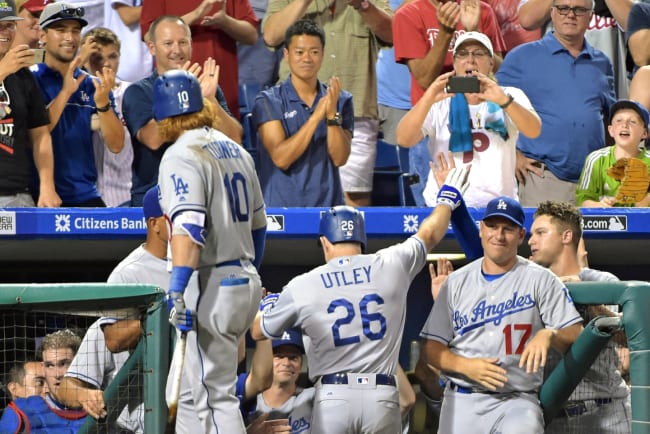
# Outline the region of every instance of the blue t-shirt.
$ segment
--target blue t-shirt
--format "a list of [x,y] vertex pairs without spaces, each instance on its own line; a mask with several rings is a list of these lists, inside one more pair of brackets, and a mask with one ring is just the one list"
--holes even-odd
[[542,121],[542,131],[538,138],[532,139],[520,134],[516,147],[528,157],[545,163],[554,175],[565,181],[577,182],[587,155],[594,150],[605,146],[604,120],[608,115],[609,108],[615,101],[613,69],[612,64],[605,54],[591,46],[586,40],[582,50],[575,59],[556,39],[553,32],[549,32],[540,40],[520,45],[508,53],[496,75],[499,85],[517,87],[527,95]]
[[[258,137],[258,156],[260,165],[259,176],[266,206],[277,207],[327,207],[344,204],[343,192],[338,168],[334,164],[329,156],[327,148],[327,126],[324,119],[318,126],[305,152],[285,171],[275,165]],[[253,110],[253,124],[258,128],[263,123],[276,120],[281,121],[286,137],[294,135],[307,121],[312,114],[320,99],[326,92],[326,87],[319,80],[318,85],[318,93],[311,108],[301,100],[291,82],[291,77],[274,87],[262,92],[257,96]],[[342,115],[342,128],[352,132],[354,124],[354,114],[351,93],[341,89],[336,110]]]
[[[158,150],[151,150],[137,139],[137,132],[147,124],[153,117],[153,86],[158,76],[156,71],[152,75],[128,86],[123,97],[122,109],[127,128],[131,136],[134,155],[132,166],[131,206],[141,206],[145,193],[158,182],[158,170],[162,156],[171,143],[164,143]],[[231,114],[220,86],[216,94],[217,101],[227,114]]]
[[[95,88],[90,75],[78,68],[73,72],[76,79],[81,73],[85,75],[78,88],[68,100],[64,109],[55,127],[51,132],[54,160],[55,188],[62,201],[68,203],[81,203],[100,198],[96,185],[97,177],[92,138],[91,117],[97,113],[94,100]],[[44,62],[30,67],[43,98],[45,105],[49,106],[61,91],[63,83],[63,76],[57,71],[48,67]],[[114,100],[111,92],[110,97],[111,106],[115,107]],[[34,189],[39,190],[37,181]],[[34,192],[36,198],[39,191]]]

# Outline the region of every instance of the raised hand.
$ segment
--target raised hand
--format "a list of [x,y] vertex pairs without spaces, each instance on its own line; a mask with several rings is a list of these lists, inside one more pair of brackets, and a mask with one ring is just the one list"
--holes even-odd
[[205,60],[201,75],[197,76],[201,87],[203,97],[210,99],[215,97],[217,91],[219,79],[219,74],[220,68],[215,59],[210,57]]
[[455,168],[451,169],[439,191],[437,197],[436,204],[449,206],[453,211],[459,206],[462,200],[462,194],[465,192],[469,185],[468,179],[469,175],[470,166],[466,166],[462,168]]
[[474,31],[478,30],[481,12],[480,7],[480,0],[461,0],[460,7],[460,20],[463,27],[466,31]]
[[455,1],[449,1],[444,3],[439,3],[436,7],[437,12],[436,14],[438,21],[441,26],[441,30],[451,33],[455,32],[455,29],[460,19],[461,9],[460,5]]
[[429,270],[431,278],[431,291],[433,300],[436,301],[442,286],[446,281],[448,277],[453,271],[453,266],[451,262],[446,258],[438,258],[435,266],[432,262],[429,265]]
[[0,75],[7,76],[16,72],[22,68],[30,66],[32,57],[34,56],[34,52],[25,44],[21,44],[11,48],[0,61]]
[[326,116],[329,120],[334,117],[337,111],[337,105],[339,96],[341,89],[341,82],[339,78],[334,76],[330,78],[326,96],[323,98],[326,98]]
[[210,0],[210,8],[215,4],[219,6],[216,13],[212,15],[207,15],[201,18],[200,25],[205,26],[219,26],[227,15],[224,0]]

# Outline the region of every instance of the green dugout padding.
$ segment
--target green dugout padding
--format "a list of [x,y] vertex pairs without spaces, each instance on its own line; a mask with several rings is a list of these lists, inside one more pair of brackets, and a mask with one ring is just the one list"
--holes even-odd
[[[650,283],[630,280],[627,282],[585,282],[567,283],[567,287],[576,304],[621,304],[623,314],[622,321],[630,351],[630,373],[632,397],[632,434],[650,434]],[[585,366],[579,366],[594,355],[595,349],[604,339],[599,332],[589,326],[576,342],[568,354],[553,372],[540,391],[540,399],[546,415],[550,416],[560,408],[577,383],[573,377],[580,372],[584,373]]]
[[[170,326],[168,322],[163,290],[153,285],[127,284],[114,285],[89,283],[80,284],[54,284],[0,285],[0,307],[16,308],[22,306],[29,311],[60,312],[90,312],[122,310],[127,306],[147,306],[147,314],[143,322],[144,334],[125,365],[105,391],[105,399],[108,415],[106,419],[99,422],[89,417],[78,433],[98,433],[105,432],[110,424],[114,424],[129,396],[136,396],[137,391],[132,388],[144,386],[145,420],[145,433],[163,433],[165,429],[167,410],[165,399],[165,388],[169,365]],[[137,381],[138,375],[143,381]]]

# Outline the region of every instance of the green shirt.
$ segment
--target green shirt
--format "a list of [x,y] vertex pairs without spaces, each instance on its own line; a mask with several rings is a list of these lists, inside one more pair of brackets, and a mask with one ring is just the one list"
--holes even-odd
[[[614,154],[615,145],[599,149],[590,153],[587,157],[579,179],[576,194],[576,203],[579,207],[586,200],[600,201],[604,196],[615,197],[621,182],[609,177],[607,172],[610,167],[614,165],[617,160]],[[650,171],[650,153],[641,145],[638,157],[641,160],[648,166]],[[617,205],[615,206],[625,206],[630,207],[634,205]]]

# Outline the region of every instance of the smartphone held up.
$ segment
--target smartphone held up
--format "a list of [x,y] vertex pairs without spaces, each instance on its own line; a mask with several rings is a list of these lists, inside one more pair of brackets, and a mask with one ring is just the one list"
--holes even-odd
[[453,76],[449,78],[446,88],[446,93],[480,93],[480,83],[479,79],[475,76]]

